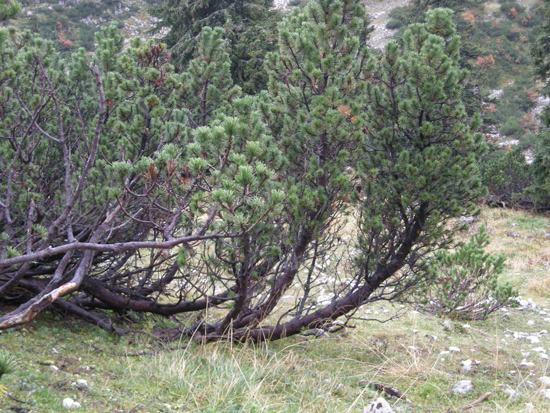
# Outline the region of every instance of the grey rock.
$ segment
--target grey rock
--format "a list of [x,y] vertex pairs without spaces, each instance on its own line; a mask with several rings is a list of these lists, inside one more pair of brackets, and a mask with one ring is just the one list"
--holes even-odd
[[473,362],[471,362],[473,361],[469,359],[461,362],[461,368],[462,372],[467,373],[471,371]]
[[511,398],[518,398],[519,396],[519,395],[516,391],[511,388],[505,388],[501,391],[510,397]]
[[369,405],[364,408],[363,412],[366,413],[392,413],[394,412],[390,405],[389,404],[384,398],[380,397],[379,398],[369,404]]
[[519,367],[524,368],[531,368],[535,366],[533,362],[528,362],[527,360],[523,359],[519,366]]
[[462,394],[466,394],[472,391],[473,391],[473,385],[472,381],[468,380],[464,380],[457,382],[453,387],[452,391],[455,393]]
[[62,403],[62,406],[66,409],[77,409],[81,407],[81,405],[79,402],[75,402],[73,399],[69,398],[65,398]]

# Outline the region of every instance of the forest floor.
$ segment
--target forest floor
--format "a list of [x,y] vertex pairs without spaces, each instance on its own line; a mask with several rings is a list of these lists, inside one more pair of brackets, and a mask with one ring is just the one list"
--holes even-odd
[[[1,384],[7,387],[9,396],[0,401],[0,411],[61,412],[63,400],[69,397],[80,404],[79,412],[360,412],[372,401],[382,395],[374,390],[373,383],[384,384],[405,393],[407,400],[387,398],[395,412],[441,412],[465,406],[490,392],[487,400],[472,408],[471,412],[545,412],[550,411],[550,303],[550,217],[500,209],[484,209],[481,218],[459,236],[465,240],[482,224],[488,227],[492,241],[489,249],[491,253],[505,252],[508,258],[503,278],[513,283],[521,294],[521,302],[497,312],[485,321],[455,321],[421,314],[409,308],[402,317],[383,322],[357,320],[353,328],[322,338],[296,337],[256,346],[221,343],[202,345],[186,340],[160,345],[150,337],[153,326],[172,321],[146,317],[133,327],[144,331],[133,344],[80,321],[47,311],[29,324],[0,333],[0,349],[18,359],[19,367],[14,373],[2,377]],[[364,308],[371,318],[384,321],[405,308],[387,303],[377,303]],[[451,391],[457,382],[472,381],[473,389],[464,395]]]

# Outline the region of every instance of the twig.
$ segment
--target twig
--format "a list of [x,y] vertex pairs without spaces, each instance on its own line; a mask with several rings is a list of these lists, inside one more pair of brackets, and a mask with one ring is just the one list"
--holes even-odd
[[130,413],[134,411],[139,407],[142,405],[140,404],[137,405],[127,412]]
[[23,401],[18,399],[6,392],[4,392],[4,396],[5,395],[11,399],[19,403],[28,404],[28,405],[32,405],[34,404],[29,402]]
[[402,392],[390,386],[379,383],[371,383],[371,386],[375,388],[378,391],[383,391],[390,396],[396,397],[400,399],[408,401],[410,404],[410,400],[407,399],[406,395]]
[[493,394],[490,392],[488,392],[473,402],[465,406],[454,409],[449,409],[443,412],[444,413],[450,413],[457,410],[461,411],[468,410],[485,401]]

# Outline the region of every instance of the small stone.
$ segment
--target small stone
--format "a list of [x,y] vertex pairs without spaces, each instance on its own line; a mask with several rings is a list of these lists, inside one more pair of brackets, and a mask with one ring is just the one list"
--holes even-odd
[[538,337],[534,336],[528,336],[530,337],[526,337],[526,341],[532,342],[530,343],[532,344],[536,344],[540,343],[540,339]]
[[543,353],[539,353],[539,358],[543,360],[548,360],[549,358],[549,356],[547,354]]
[[529,320],[527,323],[528,326],[534,326],[536,324],[534,320]]
[[541,353],[546,353],[546,350],[545,349],[541,347],[536,347],[538,348],[534,348],[532,351],[534,352]]
[[550,387],[550,378],[546,376],[543,376],[538,379],[541,383],[542,385],[546,387]]
[[52,366],[48,366],[50,367],[48,368],[54,372],[58,372],[59,370],[59,368],[54,365],[50,365]]
[[532,362],[528,362],[527,360],[523,359],[519,366],[523,368],[529,368],[534,367],[534,363]]
[[59,354],[59,352],[54,348],[52,348],[51,352],[54,354]]
[[455,393],[461,394],[465,394],[470,392],[473,391],[473,386],[472,381],[468,380],[464,380],[457,382],[454,386],[452,390]]
[[173,407],[169,404],[165,403],[163,403],[164,408],[168,409],[166,410],[171,410],[172,408]]
[[81,407],[80,403],[74,401],[73,399],[69,398],[65,398],[62,403],[62,406],[67,409],[72,409],[79,408]]
[[427,333],[426,337],[434,341],[437,341],[437,336],[428,334]]
[[541,395],[545,398],[550,399],[550,389],[544,389],[540,391]]
[[468,324],[463,324],[462,327],[463,329],[467,330],[471,328],[472,327]]
[[390,405],[389,404],[384,398],[380,397],[379,398],[369,404],[369,405],[364,408],[363,412],[366,413],[392,413],[394,412]]
[[509,397],[514,398],[518,398],[519,396],[519,394],[514,390],[510,388],[506,388],[501,391],[509,396]]
[[88,384],[86,380],[82,379],[78,379],[80,380],[77,380],[76,385],[79,389],[86,389],[88,388]]
[[471,371],[473,362],[471,362],[473,361],[469,359],[461,362],[461,368],[462,372],[467,373]]
[[461,349],[457,347],[449,347],[449,351],[451,352],[460,353],[461,351]]
[[446,320],[442,323],[444,330],[451,330],[452,326],[450,322],[447,320]]

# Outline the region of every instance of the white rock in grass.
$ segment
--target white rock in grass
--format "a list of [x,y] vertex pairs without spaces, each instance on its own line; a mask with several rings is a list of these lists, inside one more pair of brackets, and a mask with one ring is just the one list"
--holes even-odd
[[62,403],[62,406],[67,409],[72,409],[79,408],[81,407],[80,403],[74,401],[73,399],[69,398],[65,398]]
[[514,390],[510,388],[506,388],[501,391],[510,397],[513,398],[518,398],[519,396],[519,394]]
[[76,385],[79,389],[86,389],[88,388],[88,384],[86,380],[82,379],[78,379],[80,380],[77,380]]
[[466,373],[471,371],[473,362],[471,362],[473,361],[469,359],[461,362],[461,368],[462,372]]
[[472,381],[468,380],[464,380],[457,382],[454,386],[452,390],[455,393],[461,394],[465,394],[470,392],[473,391],[473,385]]
[[534,320],[529,320],[527,323],[528,326],[534,326],[536,324]]
[[534,336],[528,336],[530,337],[526,337],[527,342],[528,341],[532,343],[530,344],[536,344],[540,343],[540,339],[538,337]]
[[460,353],[461,351],[461,349],[457,347],[449,347],[449,351],[451,352]]
[[550,399],[550,389],[544,389],[540,391],[541,395],[545,398]]
[[525,368],[531,368],[535,366],[536,365],[532,362],[528,362],[527,360],[523,359],[519,366]]
[[390,405],[389,404],[384,398],[381,397],[376,400],[372,402],[367,406],[364,408],[363,412],[366,413],[392,413],[394,412]]
[[539,353],[539,358],[543,360],[549,360],[549,356],[547,354],[543,353]]
[[59,370],[59,368],[54,365],[50,365],[49,368],[50,370],[54,372],[58,372]]
[[543,376],[538,379],[541,383],[542,385],[546,387],[550,387],[550,378],[546,376]]
[[542,347],[538,347],[531,350],[534,352],[539,353],[546,353],[546,350]]

